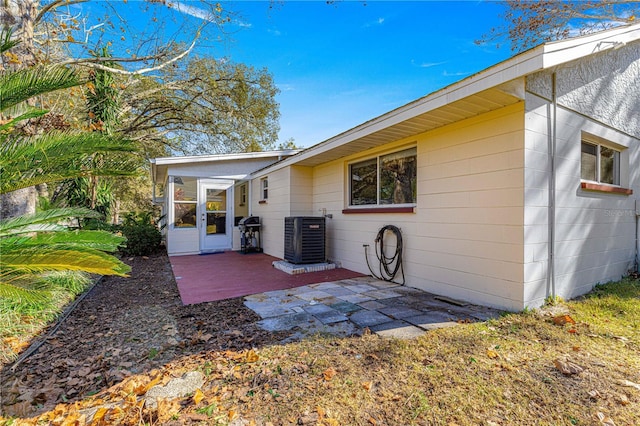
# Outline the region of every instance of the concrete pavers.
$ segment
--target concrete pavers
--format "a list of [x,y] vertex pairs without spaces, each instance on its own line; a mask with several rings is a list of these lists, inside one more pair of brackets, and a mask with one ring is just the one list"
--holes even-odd
[[318,333],[326,333],[340,336],[359,335],[367,328],[380,336],[400,338],[412,338],[422,335],[432,329],[452,326],[471,321],[483,321],[500,316],[500,311],[485,307],[468,304],[461,306],[438,299],[435,295],[416,289],[367,277],[362,277],[308,285],[285,290],[277,290],[245,297],[245,305],[263,318],[256,324],[264,329],[274,331],[291,330],[294,334],[287,340],[294,340]]

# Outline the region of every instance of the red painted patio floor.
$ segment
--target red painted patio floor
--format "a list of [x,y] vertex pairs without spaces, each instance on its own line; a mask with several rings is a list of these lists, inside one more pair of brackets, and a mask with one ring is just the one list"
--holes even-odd
[[280,259],[261,253],[243,254],[231,251],[204,255],[174,256],[169,257],[182,301],[185,305],[201,303],[238,297],[270,291],[292,288],[309,284],[334,281],[362,276],[362,274],[342,268],[294,275],[290,275],[273,267],[272,262]]

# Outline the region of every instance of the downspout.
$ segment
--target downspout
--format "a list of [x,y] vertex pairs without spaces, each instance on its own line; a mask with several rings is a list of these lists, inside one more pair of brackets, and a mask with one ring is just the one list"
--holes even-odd
[[550,294],[552,301],[556,301],[555,261],[555,223],[556,219],[555,215],[556,203],[556,164],[557,124],[557,89],[556,72],[552,73],[552,109],[550,151],[550,176],[549,185],[548,234],[548,279]]
[[636,201],[636,250],[635,265],[633,265],[635,269],[634,273],[640,273],[640,197]]

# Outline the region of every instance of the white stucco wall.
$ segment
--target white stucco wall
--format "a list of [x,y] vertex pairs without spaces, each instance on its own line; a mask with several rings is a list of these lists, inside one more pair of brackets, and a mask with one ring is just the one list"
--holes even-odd
[[575,111],[589,117],[598,122],[606,123],[614,128],[633,136],[640,138],[640,95],[639,91],[640,73],[640,40],[616,49],[612,48],[571,63],[562,66],[555,70],[550,70],[527,77],[527,90],[548,99],[552,98],[552,83],[551,74],[555,71],[557,75],[557,89],[558,103]]
[[[558,101],[556,156],[557,173],[556,180],[555,246],[556,294],[564,298],[570,298],[588,292],[595,284],[620,279],[633,265],[635,250],[635,204],[640,192],[640,97],[637,89],[640,85],[640,43],[611,50],[577,62],[556,69]],[[550,71],[531,76],[528,80],[525,145],[525,305],[538,307],[551,292],[548,279],[549,267],[549,213],[550,144],[553,125],[551,99],[552,79]],[[621,186],[632,189],[635,194],[627,195],[587,191],[580,188],[581,137],[583,132],[602,138],[621,151]]]

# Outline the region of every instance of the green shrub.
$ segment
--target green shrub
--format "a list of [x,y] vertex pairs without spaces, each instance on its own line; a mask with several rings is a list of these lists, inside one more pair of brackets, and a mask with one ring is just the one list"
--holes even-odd
[[153,254],[160,250],[162,239],[161,232],[153,222],[151,212],[147,212],[136,214],[129,214],[125,216],[121,229],[122,233],[127,239],[126,245],[119,250],[125,255],[133,255],[137,256]]

